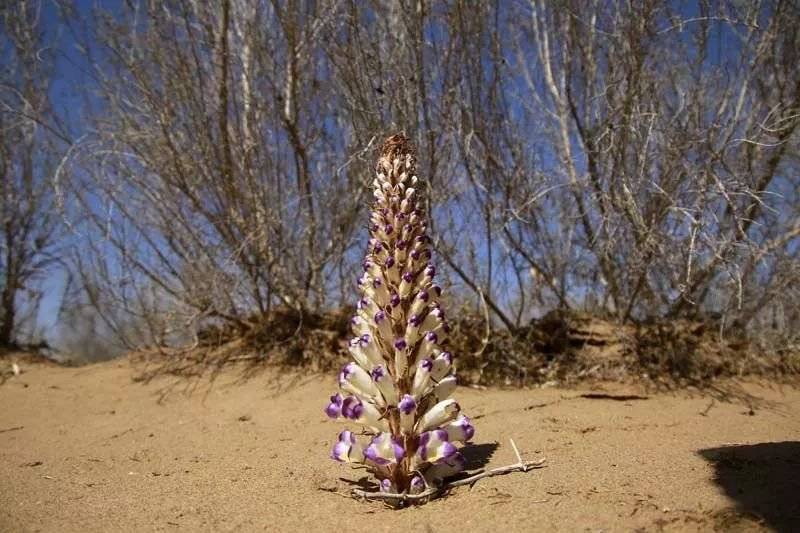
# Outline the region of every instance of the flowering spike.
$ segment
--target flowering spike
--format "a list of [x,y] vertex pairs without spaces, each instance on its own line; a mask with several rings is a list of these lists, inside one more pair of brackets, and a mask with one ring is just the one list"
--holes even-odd
[[370,237],[358,286],[361,295],[351,325],[355,338],[349,342],[348,349],[354,361],[344,366],[339,376],[339,385],[344,394],[334,394],[324,411],[330,417],[361,425],[372,438],[364,448],[350,431],[342,432],[330,455],[338,461],[362,463],[378,478],[380,490],[385,492],[419,494],[430,484],[464,469],[464,459],[458,451],[458,445],[471,439],[475,430],[467,416],[461,415],[458,403],[450,397],[456,386],[452,354],[446,349],[448,328],[440,302],[441,288],[433,282],[438,273],[432,259],[425,214],[420,207],[422,186],[419,182],[413,150],[405,136],[397,135],[385,141],[377,162],[373,194],[375,200],[369,219]]

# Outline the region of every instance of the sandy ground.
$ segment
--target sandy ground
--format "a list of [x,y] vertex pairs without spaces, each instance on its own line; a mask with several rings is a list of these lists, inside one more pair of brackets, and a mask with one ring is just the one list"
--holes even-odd
[[0,531],[401,531],[567,531],[800,530],[800,390],[731,382],[713,392],[648,395],[608,384],[583,389],[459,390],[457,397],[478,426],[474,446],[466,452],[473,467],[496,467],[515,462],[508,438],[513,437],[527,459],[547,457],[547,468],[487,479],[421,507],[396,511],[344,497],[362,473],[328,460],[328,451],[340,425],[325,418],[321,410],[333,388],[333,378],[276,375],[270,370],[244,381],[231,369],[213,381],[164,377],[147,384],[132,382],[133,372],[127,360],[74,369],[35,365],[0,386]]

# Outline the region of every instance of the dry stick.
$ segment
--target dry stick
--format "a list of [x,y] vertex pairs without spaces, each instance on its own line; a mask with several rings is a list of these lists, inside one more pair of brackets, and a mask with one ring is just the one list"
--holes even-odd
[[473,475],[466,478],[447,483],[437,488],[431,487],[418,494],[405,494],[366,491],[359,489],[353,489],[352,494],[355,497],[367,500],[386,500],[417,501],[436,496],[458,486],[471,485],[482,479],[505,474],[517,471],[526,472],[533,469],[544,468],[545,458],[533,461],[523,461],[520,453],[512,438],[510,439],[511,445],[518,460],[516,464],[496,468]]

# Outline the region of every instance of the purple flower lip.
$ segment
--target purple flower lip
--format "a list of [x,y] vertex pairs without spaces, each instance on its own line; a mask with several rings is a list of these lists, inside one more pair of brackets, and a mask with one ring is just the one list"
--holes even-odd
[[390,304],[392,307],[396,307],[400,304],[401,300],[398,294],[394,292],[391,296],[390,300]]
[[348,431],[342,431],[338,437],[338,441],[331,450],[331,457],[335,460],[341,462],[345,462],[349,457],[351,450],[356,443],[356,439],[352,432]]
[[334,446],[331,452],[331,458],[335,460],[340,462],[344,462],[343,456],[347,454],[350,447],[351,446],[342,441],[338,441]]
[[395,262],[394,258],[390,256],[390,257],[387,258],[385,262],[385,268],[390,269],[394,266]]
[[330,397],[330,403],[326,406],[325,411],[326,414],[329,418],[334,419],[338,418],[341,414],[342,407],[343,403],[343,399],[341,394],[338,393]]
[[404,272],[402,276],[403,281],[409,283],[413,282],[414,278],[413,274],[410,272]]
[[359,342],[362,346],[366,346],[371,340],[371,338],[369,334],[365,333],[359,337]]
[[379,491],[382,492],[387,492],[387,493],[391,491],[392,484],[391,480],[387,478],[380,481]]
[[433,367],[433,363],[431,359],[428,358],[424,359],[420,362],[420,368],[421,368],[429,372]]
[[371,372],[372,377],[375,382],[377,382],[384,378],[386,374],[385,368],[381,365],[374,368]]
[[341,412],[344,417],[354,420],[356,420],[360,418],[364,411],[363,403],[357,397],[349,396],[342,402]]
[[352,369],[351,365],[355,364],[351,362],[351,363],[346,364],[342,369],[339,374],[339,382],[340,384],[344,383],[347,379],[352,373]]
[[374,320],[376,324],[380,324],[386,317],[385,313],[382,311],[377,311],[374,316]]
[[475,430],[474,426],[467,420],[466,422],[463,426],[463,428],[465,436],[465,440],[467,441],[471,440],[474,435],[475,431]]
[[408,321],[410,325],[414,327],[418,327],[421,323],[422,322],[422,318],[415,314],[413,316],[412,314]]
[[408,243],[404,240],[398,240],[395,245],[395,248],[398,250],[403,250],[406,248],[407,244]]
[[446,430],[442,429],[427,431],[420,435],[418,447],[418,453],[424,462],[428,460],[430,455],[436,453],[436,449],[440,446],[442,447],[440,454],[443,458],[449,458],[457,452],[457,448],[453,444],[448,441],[449,438]]
[[393,233],[394,229],[392,225],[391,224],[387,224],[384,228],[384,233],[385,231],[386,235],[390,235]]
[[362,267],[365,272],[372,266],[371,262],[369,260],[366,260],[362,263]]
[[438,336],[435,332],[431,331],[427,333],[425,337],[427,341],[435,344],[438,340]]
[[338,438],[338,442],[347,442],[353,445],[356,441],[355,435],[350,431],[346,430],[339,433]]
[[405,213],[404,213],[401,212],[396,215],[396,219],[400,221],[404,220],[406,217]]
[[423,302],[427,302],[429,299],[429,295],[427,291],[423,290],[418,293],[417,298]]
[[420,256],[420,252],[417,250],[415,250],[411,252],[411,256],[414,261],[419,260]]
[[373,281],[373,287],[376,288],[380,287],[382,284],[382,282],[380,278],[375,278]]
[[448,365],[451,365],[453,361],[453,357],[451,352],[447,351],[440,353],[440,356],[444,358],[444,359]]
[[435,275],[436,270],[434,265],[430,264],[428,264],[424,272],[427,277],[433,278]]
[[407,345],[406,341],[402,338],[399,338],[394,341],[394,346],[396,350],[402,350],[406,349]]
[[408,415],[415,411],[417,406],[416,402],[412,396],[406,393],[402,398],[398,404],[398,408],[403,414]]

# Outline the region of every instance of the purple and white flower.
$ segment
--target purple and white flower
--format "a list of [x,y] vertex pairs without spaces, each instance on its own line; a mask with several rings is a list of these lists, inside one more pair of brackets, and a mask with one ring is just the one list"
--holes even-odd
[[405,434],[411,434],[414,424],[417,407],[417,403],[413,396],[405,393],[398,404],[398,409],[400,413],[400,425],[401,431]]
[[364,401],[356,396],[349,396],[343,400],[341,408],[341,415],[346,418],[369,428],[375,431],[384,431],[388,430],[388,424],[382,413],[375,405],[368,401]]
[[336,393],[336,394],[330,397],[330,403],[326,406],[325,411],[326,415],[330,418],[335,419],[339,417],[342,412],[343,398],[340,393]]
[[339,462],[360,463],[364,463],[364,453],[360,444],[353,433],[349,431],[344,431],[339,434],[337,443],[333,447],[331,453],[331,457]]
[[338,379],[340,388],[345,391],[355,395],[371,398],[377,395],[378,391],[369,373],[356,363],[352,362],[344,366],[341,371]]
[[378,465],[383,466],[397,463],[405,457],[405,452],[399,440],[387,432],[383,432],[374,437],[364,452],[364,457],[368,460]]
[[411,480],[409,487],[409,494],[417,494],[421,493],[425,490],[426,486],[425,480],[421,476],[415,475]]
[[371,372],[372,378],[384,399],[386,405],[395,405],[398,400],[397,390],[385,365],[377,365]]
[[419,440],[419,445],[417,451],[417,456],[421,462],[427,462],[434,463],[445,460],[455,455],[458,451],[455,445],[448,440],[448,435],[446,431],[442,429],[436,429],[438,430],[428,431],[421,434]]
[[460,415],[458,418],[444,427],[445,431],[447,431],[449,441],[454,442],[467,442],[473,438],[475,431],[474,427],[471,423],[471,421],[466,415]]

